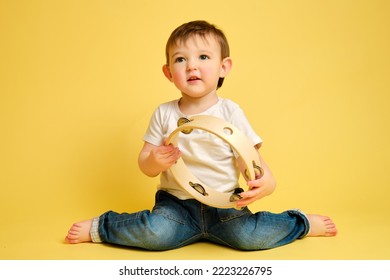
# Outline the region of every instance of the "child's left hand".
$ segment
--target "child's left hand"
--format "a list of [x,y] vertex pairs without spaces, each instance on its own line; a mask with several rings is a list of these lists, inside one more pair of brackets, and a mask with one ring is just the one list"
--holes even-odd
[[236,204],[238,208],[240,208],[248,205],[270,194],[274,190],[270,190],[270,187],[267,188],[267,184],[264,184],[263,179],[264,178],[262,178],[254,180],[246,182],[248,183],[249,189],[250,190],[240,193],[241,198]]
[[258,175],[254,180],[247,181],[247,184],[250,190],[240,193],[241,199],[237,201],[236,206],[237,208],[241,208],[246,206],[262,198],[271,194],[275,190],[276,186],[276,181],[264,160],[260,157],[261,164],[263,172],[262,176]]
[[[237,201],[236,206],[237,208],[241,208],[246,206],[262,198],[271,194],[275,190],[276,186],[276,182],[269,168],[259,153],[259,158],[261,165],[262,171],[263,169],[262,175],[256,173],[256,178],[253,180],[247,181],[247,184],[250,190],[240,193],[241,199]],[[241,158],[238,158],[238,163],[240,170],[245,170],[245,166]]]

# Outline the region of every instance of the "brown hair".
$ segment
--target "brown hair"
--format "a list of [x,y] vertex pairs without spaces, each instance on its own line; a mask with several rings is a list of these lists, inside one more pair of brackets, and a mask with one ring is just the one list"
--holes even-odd
[[[175,29],[171,34],[167,42],[165,51],[166,57],[166,63],[169,64],[169,51],[170,47],[174,46],[179,43],[187,41],[191,37],[195,35],[202,36],[200,37],[204,38],[208,35],[212,35],[217,41],[220,45],[221,49],[221,58],[223,59],[230,56],[230,52],[229,45],[227,39],[222,30],[221,30],[214,25],[202,20],[198,20],[185,23]],[[220,78],[218,84],[217,88],[221,87],[223,82],[224,78]]]

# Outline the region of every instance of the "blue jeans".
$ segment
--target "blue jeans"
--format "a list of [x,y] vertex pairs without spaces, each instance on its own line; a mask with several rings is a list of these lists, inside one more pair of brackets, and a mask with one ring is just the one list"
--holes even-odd
[[156,196],[156,202],[152,212],[146,210],[130,214],[126,213],[121,214],[109,211],[94,220],[91,232],[93,242],[103,242],[141,248],[149,250],[166,250],[178,248],[202,240],[206,240],[241,250],[254,250],[269,249],[287,244],[306,235],[309,230],[309,223],[307,217],[298,210],[289,210],[279,214],[275,214],[264,211],[252,214],[247,207],[242,210],[232,209],[220,209],[207,206],[193,199],[181,200],[164,191],[157,191]]

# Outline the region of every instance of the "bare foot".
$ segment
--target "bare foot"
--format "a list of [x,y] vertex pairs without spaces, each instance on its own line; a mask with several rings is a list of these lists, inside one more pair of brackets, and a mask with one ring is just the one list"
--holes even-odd
[[336,226],[332,220],[328,217],[320,215],[308,214],[308,218],[310,225],[310,232],[306,235],[309,237],[323,236],[328,237],[334,236],[338,233],[337,232]]
[[72,244],[75,244],[85,242],[91,242],[92,240],[90,235],[90,231],[92,224],[92,220],[87,220],[73,224],[68,232],[67,236],[65,238],[65,242]]

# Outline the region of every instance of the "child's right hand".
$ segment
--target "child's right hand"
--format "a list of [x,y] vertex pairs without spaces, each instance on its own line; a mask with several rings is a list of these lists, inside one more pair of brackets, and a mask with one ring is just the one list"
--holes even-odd
[[169,168],[180,158],[181,154],[180,150],[176,147],[171,144],[167,145],[165,141],[163,145],[157,146],[147,142],[145,142],[143,147],[139,155],[138,162],[141,170],[146,176],[154,177],[158,175],[162,172],[167,170]]
[[171,167],[180,157],[181,156],[181,152],[178,147],[175,147],[171,144],[167,145],[163,145],[156,147],[150,151],[150,156],[153,162],[158,166],[161,171],[164,171]]

